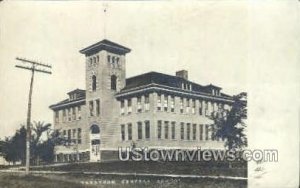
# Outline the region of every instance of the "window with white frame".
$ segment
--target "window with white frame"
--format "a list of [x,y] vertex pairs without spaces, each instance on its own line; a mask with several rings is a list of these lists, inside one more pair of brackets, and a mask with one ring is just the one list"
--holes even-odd
[[183,99],[181,96],[180,101],[180,113],[183,113],[184,112],[184,108]]
[[121,100],[120,102],[121,114],[122,116],[125,112],[125,105],[124,100]]
[[149,95],[145,95],[145,111],[149,111],[150,107]]
[[142,112],[142,107],[141,100],[141,96],[140,96],[138,97],[137,98],[137,112]]
[[164,95],[164,111],[168,111],[168,95]]
[[192,109],[192,114],[195,114],[195,100],[193,98],[192,103],[192,108],[191,111]]
[[78,106],[77,108],[78,112],[77,117],[79,121],[81,118],[81,106]]
[[158,94],[157,97],[157,110],[160,111],[161,111],[162,104],[161,103],[161,94]]
[[186,99],[186,113],[189,113],[190,111],[190,100],[188,99]]
[[127,105],[128,109],[127,107],[128,111],[128,114],[131,114],[132,110],[132,101],[133,100],[129,99],[128,99],[127,103],[128,101]]
[[174,112],[175,110],[175,97],[173,96],[171,96],[171,103],[170,101],[171,105],[170,103],[171,108],[171,112]]

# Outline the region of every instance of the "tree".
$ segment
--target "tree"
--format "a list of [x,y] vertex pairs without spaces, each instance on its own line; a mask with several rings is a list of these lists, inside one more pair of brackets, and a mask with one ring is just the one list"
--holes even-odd
[[[33,130],[30,145],[31,143],[31,160],[30,158],[31,163],[38,164],[40,160],[48,163],[53,161],[54,155],[54,146],[59,145],[66,143],[65,139],[60,135],[58,130],[54,131],[50,129],[52,124],[42,122],[38,122],[34,122]],[[21,129],[17,130],[14,136],[5,138],[5,139],[0,146],[0,152],[4,157],[7,161],[15,163],[20,160],[23,165],[25,163],[26,141],[26,129],[24,125],[21,125]]]
[[242,149],[242,148],[247,146],[247,138],[245,132],[246,125],[245,120],[247,117],[247,93],[243,92],[233,97],[234,101],[230,110],[226,109],[219,109],[219,111],[211,116],[211,118],[214,122],[215,126],[216,126],[214,135],[216,138],[220,138],[225,140],[225,146],[229,149]]
[[20,129],[16,131],[15,135],[10,138],[7,137],[3,143],[2,154],[7,161],[15,163],[15,162],[20,161],[24,164],[25,160],[26,138],[26,130],[24,126],[22,124]]

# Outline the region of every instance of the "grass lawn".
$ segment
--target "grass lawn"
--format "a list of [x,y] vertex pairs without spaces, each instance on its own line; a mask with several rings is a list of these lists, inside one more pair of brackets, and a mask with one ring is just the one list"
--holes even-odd
[[141,187],[148,188],[172,188],[176,187],[203,188],[247,188],[247,181],[227,180],[198,179],[163,178],[145,177],[133,177],[106,175],[78,175],[71,174],[57,175],[53,174],[43,175],[30,175],[26,176],[22,174],[0,173],[0,187],[3,188],[85,188],[83,187],[90,188],[137,188]]
[[60,181],[54,181],[45,177],[41,177],[37,176],[20,174],[0,173],[0,187],[3,188],[40,188],[38,187],[45,188],[80,188],[85,186],[78,184],[70,182]]
[[166,174],[188,174],[197,175],[228,176],[243,177],[247,177],[247,164],[242,167],[236,168],[230,168],[224,164],[217,164],[193,162],[153,162],[155,161],[148,162],[142,161],[138,162],[134,161],[128,161],[124,162],[120,161],[114,161],[116,162],[94,163],[89,163],[69,164],[61,166],[34,167],[31,168],[34,170],[47,170],[81,172],[112,172],[135,173],[143,173]]

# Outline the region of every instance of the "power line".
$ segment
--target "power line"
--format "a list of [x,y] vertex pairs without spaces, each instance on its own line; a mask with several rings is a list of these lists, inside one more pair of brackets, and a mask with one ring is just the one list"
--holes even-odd
[[[25,63],[30,64],[26,66],[20,65],[15,65],[15,67],[31,71],[31,78],[29,91],[28,106],[27,115],[26,134],[26,174],[29,174],[30,158],[30,149],[31,131],[31,125],[30,127],[31,122],[31,118],[32,94],[34,77],[34,73],[37,72],[49,74],[53,73],[48,69],[51,69],[53,67],[50,65],[41,63],[34,61],[29,60],[24,58],[21,58],[17,57],[16,60],[23,62],[21,63]],[[44,69],[39,68],[41,67],[44,67]]]

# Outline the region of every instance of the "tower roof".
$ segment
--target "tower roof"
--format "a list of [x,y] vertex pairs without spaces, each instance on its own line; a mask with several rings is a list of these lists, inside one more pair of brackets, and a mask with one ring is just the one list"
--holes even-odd
[[79,51],[81,53],[86,55],[90,55],[98,52],[102,50],[106,50],[110,52],[116,53],[122,55],[130,52],[132,50],[128,48],[116,43],[110,41],[106,39],[103,40],[87,47]]

